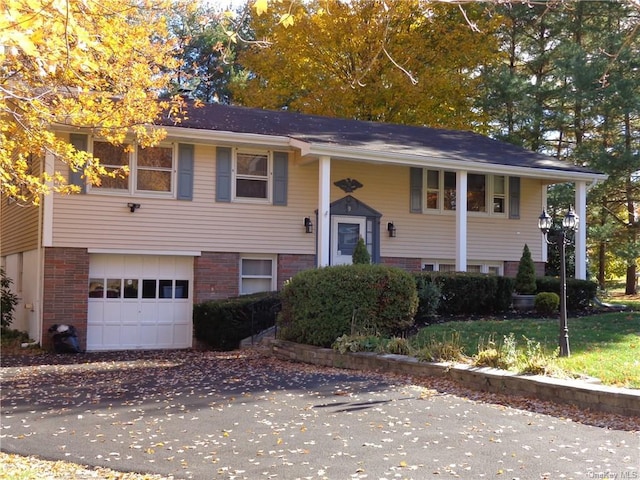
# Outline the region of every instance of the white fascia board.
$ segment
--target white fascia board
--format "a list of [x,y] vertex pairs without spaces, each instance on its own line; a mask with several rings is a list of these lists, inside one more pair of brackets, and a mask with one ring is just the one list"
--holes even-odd
[[192,257],[201,256],[201,251],[183,251],[161,250],[124,249],[110,248],[88,248],[87,251],[90,254],[119,254],[142,255],[171,256],[185,256]]
[[275,147],[288,149],[290,146],[290,137],[232,132],[226,131],[198,129],[179,127],[158,127],[167,131],[167,140],[182,141],[193,143],[220,144],[240,144],[267,147]]
[[442,169],[453,171],[461,170],[470,172],[527,177],[548,180],[552,183],[579,181],[601,181],[609,177],[605,174],[565,171],[549,168],[533,168],[484,163],[463,160],[435,150],[429,155],[419,155],[396,152],[378,151],[348,147],[316,145],[297,140],[291,140],[291,146],[300,149],[302,157],[314,157],[324,155],[332,158],[364,162],[391,164],[415,167]]

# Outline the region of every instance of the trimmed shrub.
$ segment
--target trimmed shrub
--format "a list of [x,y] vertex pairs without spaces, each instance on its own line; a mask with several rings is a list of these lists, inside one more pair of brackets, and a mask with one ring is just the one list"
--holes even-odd
[[537,312],[543,315],[550,315],[558,311],[560,299],[558,294],[551,292],[541,292],[536,295],[534,304]]
[[[421,273],[416,275],[416,284],[418,289],[420,302],[416,319],[422,323],[428,323],[429,316],[433,316],[433,310],[435,307],[438,314],[447,315],[481,314],[496,313],[505,311],[509,308],[514,281],[513,279],[491,275],[471,273]],[[436,302],[433,297],[439,290],[439,296]]]
[[515,278],[510,277],[498,276],[497,278],[497,292],[496,290],[494,313],[504,312],[509,310],[511,306],[513,293],[515,289]]
[[194,305],[193,319],[194,323],[194,334],[195,338],[215,350],[232,350],[239,347],[241,340],[271,327],[275,325],[276,316],[280,308],[280,298],[277,292],[262,293],[221,300],[206,302]]
[[[573,311],[585,310],[589,308],[593,299],[596,295],[597,289],[597,283],[592,281],[569,278],[567,281],[567,309]],[[553,292],[560,295],[560,279],[557,277],[537,277],[536,282],[538,292]]]
[[282,302],[282,310],[278,318],[279,337],[284,339],[307,344],[325,347],[331,346],[337,338],[343,335],[392,335],[411,327],[418,303],[415,282],[411,274],[399,268],[380,265],[343,265],[303,271],[294,276],[284,287],[281,294]]
[[436,315],[440,305],[441,295],[441,290],[437,284],[432,279],[432,277],[420,274],[416,276],[416,285],[419,303],[418,304],[417,312],[414,320],[419,323],[427,323],[429,319]]
[[532,259],[528,245],[526,243],[524,246],[522,255],[519,262],[514,288],[516,293],[523,295],[528,295],[536,293],[536,278],[535,265]]
[[371,260],[370,255],[367,249],[364,239],[360,237],[352,255],[352,264],[370,264]]

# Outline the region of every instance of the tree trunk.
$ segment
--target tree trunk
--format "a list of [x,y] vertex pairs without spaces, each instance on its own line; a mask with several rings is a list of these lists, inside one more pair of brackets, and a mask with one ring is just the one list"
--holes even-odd
[[599,262],[598,269],[598,282],[600,290],[605,290],[606,286],[606,271],[605,267],[606,261],[606,246],[605,242],[599,242],[598,247],[598,264]]
[[625,294],[628,295],[635,295],[637,292],[636,274],[637,268],[636,270],[636,265],[629,265],[627,269],[626,281]]
[[[635,210],[635,205],[633,191],[633,182],[630,174],[626,181],[626,190],[627,206],[629,233],[629,239],[630,245],[634,245],[637,240],[638,234],[638,229],[636,225]],[[625,293],[627,295],[634,295],[637,293],[636,270],[636,259],[630,259],[628,262]],[[631,123],[629,113],[625,111],[625,151],[631,153]]]

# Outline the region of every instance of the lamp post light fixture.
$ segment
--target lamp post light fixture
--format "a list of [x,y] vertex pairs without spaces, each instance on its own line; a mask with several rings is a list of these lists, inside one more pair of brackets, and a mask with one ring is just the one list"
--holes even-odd
[[578,228],[579,222],[579,218],[571,206],[562,221],[562,225],[558,232],[554,236],[555,240],[549,240],[549,233],[553,225],[553,220],[544,209],[538,220],[538,226],[544,236],[545,242],[552,245],[557,245],[560,249],[560,288],[560,329],[559,344],[561,357],[570,357],[569,339],[567,319],[566,292],[566,247],[571,241],[567,234],[571,232],[575,232]]

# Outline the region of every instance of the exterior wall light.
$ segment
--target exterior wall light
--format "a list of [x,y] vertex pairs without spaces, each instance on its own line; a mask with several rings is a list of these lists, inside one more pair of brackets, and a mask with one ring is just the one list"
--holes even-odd
[[560,328],[559,345],[561,357],[570,357],[570,351],[567,319],[566,282],[566,256],[565,247],[571,243],[571,239],[567,234],[574,232],[578,229],[579,223],[579,218],[571,206],[568,212],[563,218],[561,228],[552,234],[553,240],[548,239],[549,233],[553,225],[553,220],[544,209],[538,220],[538,226],[542,233],[547,244],[556,245],[560,248],[560,281],[561,285],[560,298]]
[[127,206],[130,210],[131,213],[133,213],[137,210],[135,209],[138,209],[142,206],[138,203],[128,203]]
[[310,217],[306,217],[305,216],[304,221],[305,232],[309,234],[309,233],[313,233],[313,224]]
[[387,225],[387,229],[389,237],[394,238],[392,237],[396,237],[396,228],[393,222],[389,222]]

